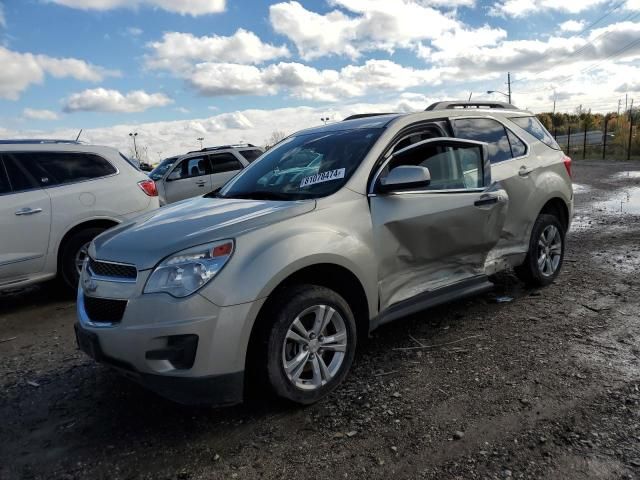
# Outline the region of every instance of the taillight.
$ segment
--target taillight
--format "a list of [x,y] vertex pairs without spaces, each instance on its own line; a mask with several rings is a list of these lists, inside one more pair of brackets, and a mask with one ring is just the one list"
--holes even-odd
[[565,155],[563,159],[563,162],[569,176],[571,179],[572,175],[571,166],[572,160],[570,157]]
[[158,193],[156,185],[154,181],[150,179],[149,180],[145,180],[138,182],[138,186],[142,189],[145,194],[149,196],[154,197],[158,196]]

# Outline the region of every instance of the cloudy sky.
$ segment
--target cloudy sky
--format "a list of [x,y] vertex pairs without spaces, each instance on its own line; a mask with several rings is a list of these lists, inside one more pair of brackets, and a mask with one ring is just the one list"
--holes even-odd
[[244,141],[263,144],[273,130],[292,131],[319,123],[324,116],[336,121],[353,112],[422,110],[434,100],[469,97],[503,99],[499,94],[487,95],[486,90],[506,90],[506,73],[512,72],[514,104],[535,111],[551,111],[555,94],[559,111],[574,111],[580,104],[595,111],[617,110],[619,98],[624,105],[626,93],[640,103],[640,0],[309,0],[273,2],[262,0],[0,0],[0,136],[73,136],[83,127],[83,139],[128,149],[129,132],[137,131],[152,160],[195,147],[199,136],[208,144]]

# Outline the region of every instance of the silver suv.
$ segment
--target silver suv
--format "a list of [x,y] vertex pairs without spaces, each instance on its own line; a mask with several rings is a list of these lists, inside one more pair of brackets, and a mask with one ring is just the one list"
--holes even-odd
[[102,234],[91,244],[78,293],[77,339],[81,348],[96,360],[112,366],[166,397],[185,403],[233,404],[241,401],[247,384],[262,383],[278,396],[305,405],[319,400],[343,381],[350,368],[358,342],[378,326],[431,306],[491,289],[488,276],[511,267],[529,285],[548,286],[560,272],[573,206],[570,162],[533,114],[502,104],[439,103],[420,113],[372,115],[301,131],[287,138],[235,177],[220,192],[162,209]]
[[208,193],[221,187],[241,170],[247,166],[263,153],[262,149],[250,144],[242,145],[228,145],[212,147],[165,159],[153,170],[149,173],[149,177],[157,183],[161,206],[167,204]]

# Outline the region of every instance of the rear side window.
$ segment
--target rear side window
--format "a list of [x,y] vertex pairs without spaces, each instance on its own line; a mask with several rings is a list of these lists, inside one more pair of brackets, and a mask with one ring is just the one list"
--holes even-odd
[[0,160],[0,195],[7,193],[11,190],[6,172],[1,159]]
[[214,174],[218,173],[222,173],[234,171],[241,170],[243,167],[239,160],[231,153],[223,153],[219,154],[210,156]]
[[488,118],[474,118],[470,119],[454,119],[455,135],[458,138],[483,142],[488,143],[489,158],[491,163],[496,163],[525,155],[527,150],[526,146],[517,136],[498,121]]
[[525,144],[512,132],[508,128],[506,130],[511,147],[513,157],[516,158],[525,155],[527,150]]
[[13,157],[15,155],[6,154],[4,157],[4,165],[11,187],[14,192],[24,191],[36,188],[38,188],[37,183],[30,177],[25,168],[18,163]]
[[519,117],[517,118],[510,118],[511,121],[530,134],[551,148],[557,150],[561,150],[560,147],[552,136],[540,122],[536,117]]
[[456,138],[458,138],[483,142],[488,143],[489,157],[491,163],[496,163],[513,158],[510,145],[505,128],[502,124],[494,120],[485,118],[474,118],[472,119],[457,119],[454,121]]
[[10,155],[17,165],[25,169],[43,187],[67,184],[99,178],[114,174],[118,171],[106,160],[94,154],[67,152],[22,152]]
[[249,163],[253,162],[256,159],[263,153],[262,151],[255,149],[257,150],[244,150],[238,151]]

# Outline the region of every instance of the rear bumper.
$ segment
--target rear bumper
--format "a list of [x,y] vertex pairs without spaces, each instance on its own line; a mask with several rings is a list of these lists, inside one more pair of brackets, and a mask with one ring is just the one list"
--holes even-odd
[[150,390],[170,400],[187,405],[202,405],[227,406],[241,403],[243,399],[244,375],[243,371],[232,373],[199,377],[175,376],[154,374],[138,371],[131,363],[111,357],[103,351],[98,335],[92,331],[82,327],[81,323],[75,322],[74,327],[78,347],[95,360],[113,368],[123,375]]

